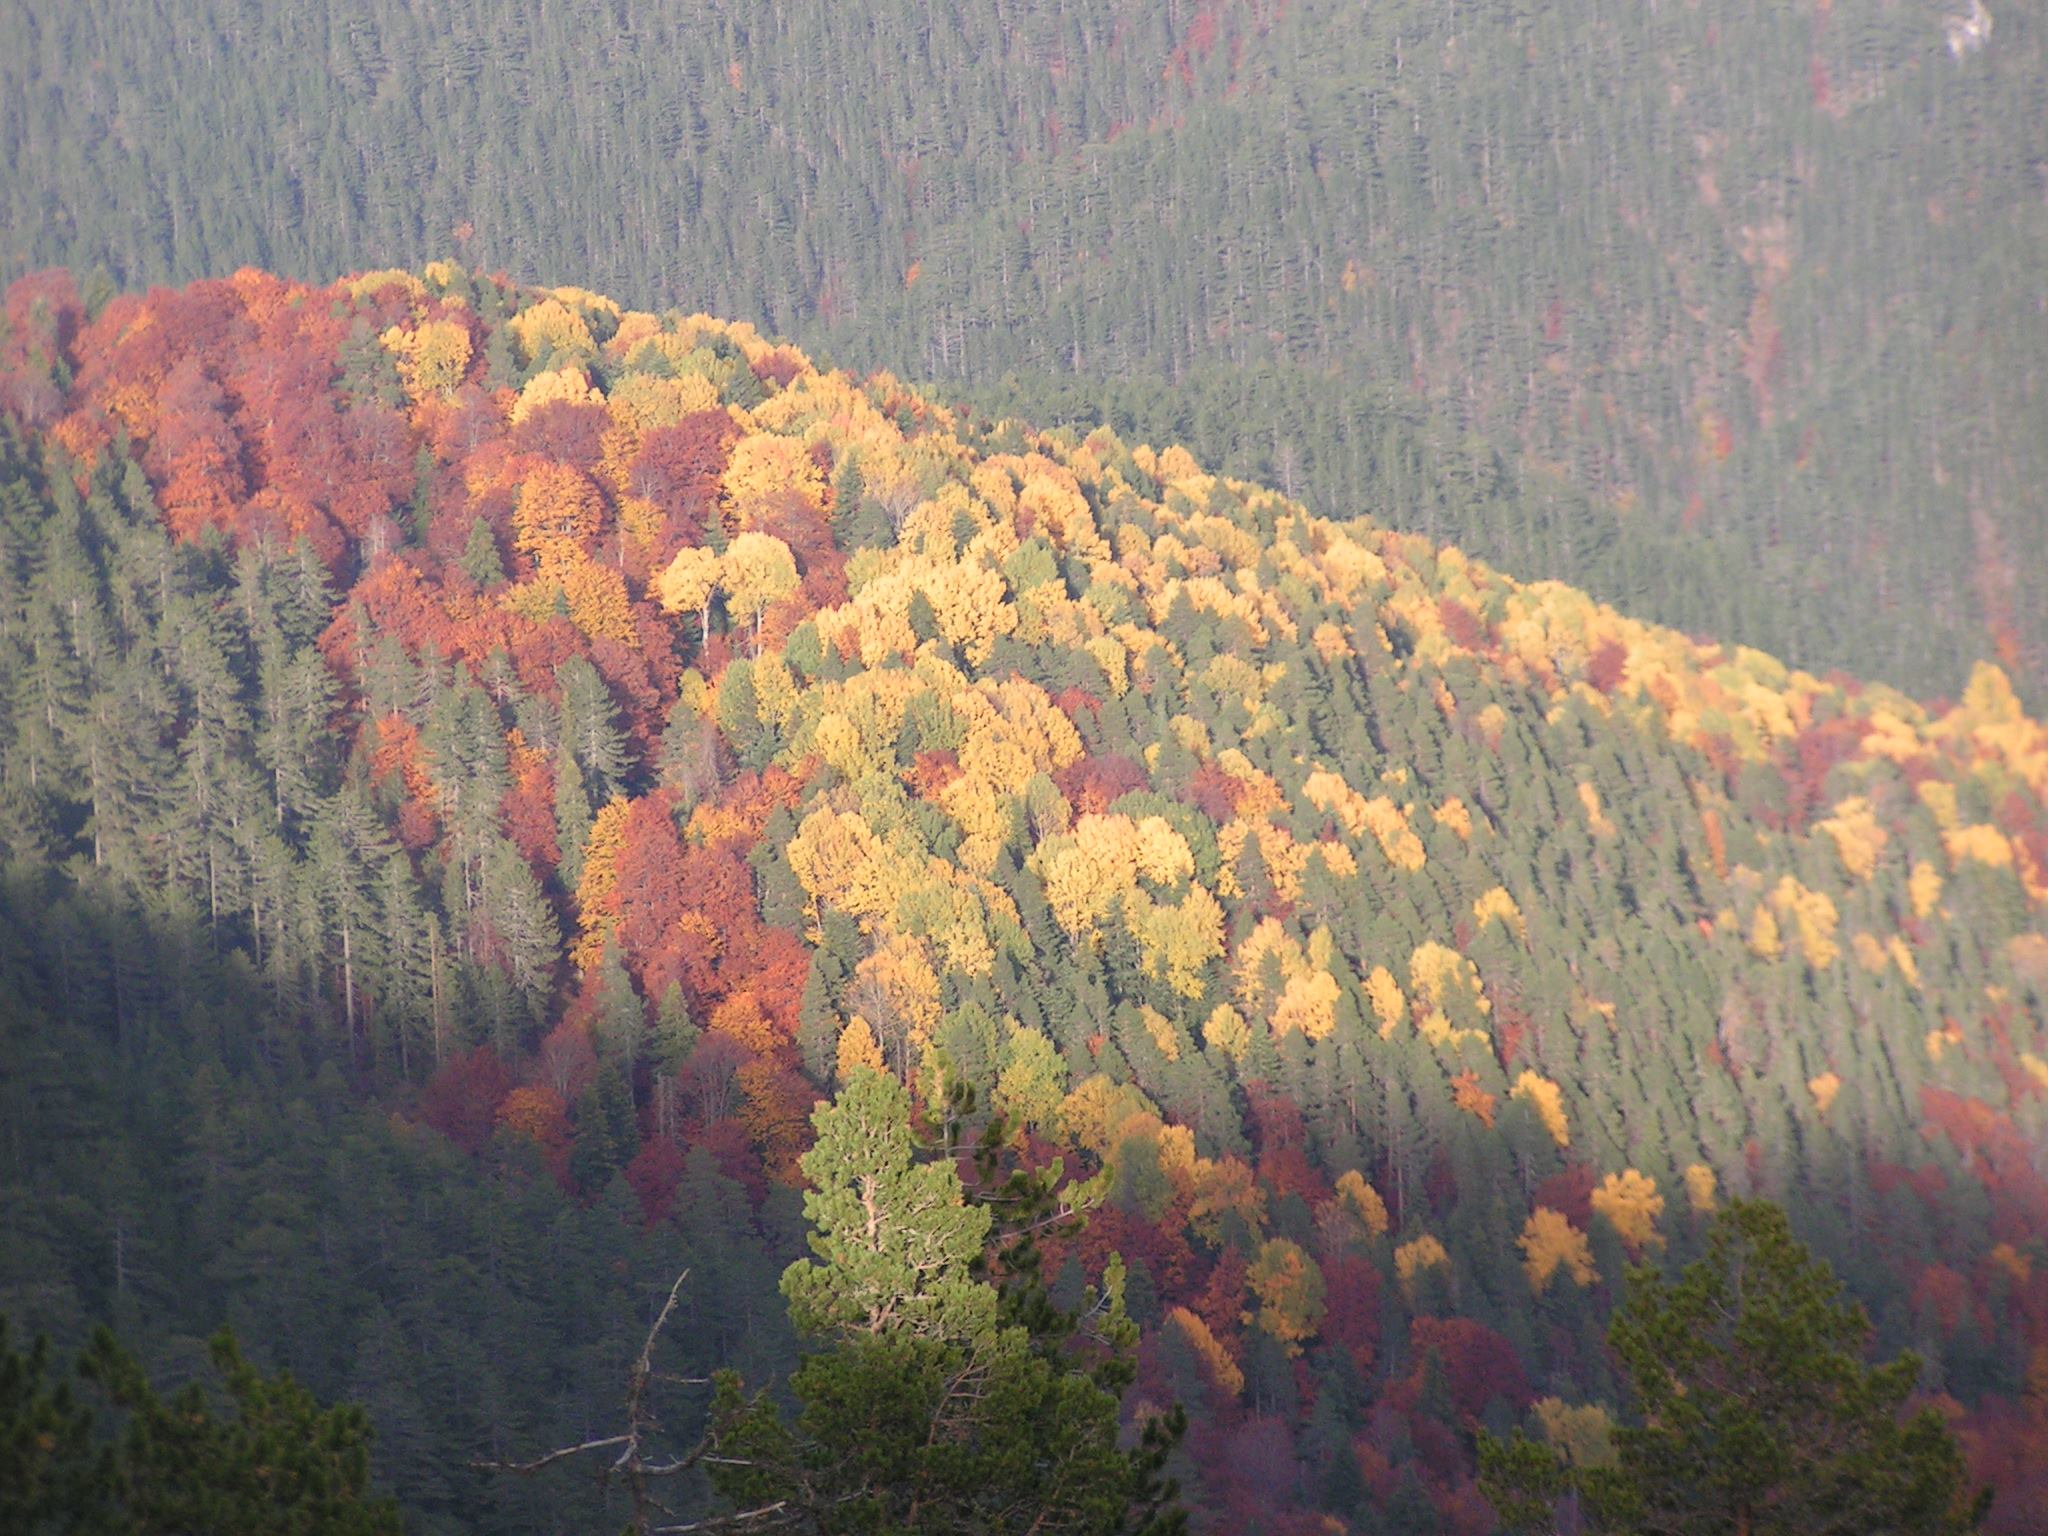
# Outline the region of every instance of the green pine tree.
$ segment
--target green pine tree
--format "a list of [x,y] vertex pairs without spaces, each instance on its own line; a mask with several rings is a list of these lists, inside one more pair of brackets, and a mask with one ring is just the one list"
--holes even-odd
[[713,1484],[739,1514],[775,1505],[794,1529],[813,1532],[1178,1532],[1185,1522],[1159,1472],[1179,1433],[1179,1415],[1151,1423],[1133,1452],[1118,1443],[1117,1396],[1131,1378],[1135,1328],[1123,1311],[1121,1263],[1113,1262],[1083,1319],[1058,1312],[1039,1282],[1029,1232],[1062,1213],[1050,1179],[1016,1170],[999,1179],[1004,1131],[999,1121],[984,1131],[973,1190],[961,1184],[953,1125],[937,1147],[921,1147],[912,1130],[908,1092],[891,1076],[865,1069],[813,1117],[818,1139],[802,1163],[815,1188],[805,1197],[815,1260],[799,1260],[783,1276],[792,1322],[827,1346],[801,1364],[790,1382],[799,1410],[788,1420],[766,1399],[746,1400],[730,1372],[719,1379],[711,1432]]
[[1523,1438],[1481,1438],[1482,1486],[1510,1531],[1563,1531],[1559,1507],[1575,1506],[1589,1531],[1683,1536],[1761,1536],[1942,1536],[1976,1529],[1989,1505],[1989,1491],[1971,1499],[1958,1444],[1933,1408],[1902,1416],[1921,1363],[1910,1352],[1876,1368],[1864,1362],[1870,1326],[1829,1268],[1793,1237],[1783,1210],[1766,1201],[1733,1202],[1713,1219],[1705,1255],[1670,1284],[1649,1266],[1631,1270],[1626,1302],[1609,1327],[1609,1341],[1627,1373],[1641,1424],[1616,1430],[1617,1466],[1567,1467],[1550,1448]]
[[0,1529],[32,1536],[58,1532],[131,1536],[393,1536],[401,1529],[396,1504],[368,1493],[370,1424],[356,1406],[323,1407],[287,1374],[269,1378],[244,1360],[233,1338],[224,1332],[212,1339],[209,1352],[231,1415],[217,1418],[207,1392],[195,1382],[167,1399],[157,1393],[136,1361],[102,1327],[79,1363],[78,1376],[106,1400],[118,1419],[106,1426],[66,1380],[47,1384],[48,1347],[39,1339],[24,1356],[10,1346],[5,1320],[0,1318]]

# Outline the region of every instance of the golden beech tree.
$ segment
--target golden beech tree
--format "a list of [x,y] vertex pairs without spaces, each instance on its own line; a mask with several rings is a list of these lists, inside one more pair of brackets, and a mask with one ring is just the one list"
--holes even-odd
[[786,1071],[764,1057],[742,1063],[736,1075],[743,1098],[737,1119],[761,1153],[764,1170],[773,1177],[791,1183],[799,1182],[798,1160],[808,1143],[808,1113],[812,1106],[812,1095]]
[[394,325],[379,338],[386,350],[393,353],[403,386],[415,404],[444,395],[463,381],[473,352],[468,328],[451,320],[429,321],[412,330]]
[[857,726],[844,714],[833,711],[819,719],[810,737],[810,748],[829,766],[850,782],[858,780],[867,772],[882,766],[878,753],[872,752]]
[[758,654],[762,617],[770,607],[788,597],[799,586],[799,577],[789,545],[771,535],[749,530],[735,537],[720,562],[720,580],[735,615],[753,623],[755,648]]
[[1473,902],[1472,912],[1481,930],[1490,922],[1498,921],[1519,938],[1526,938],[1526,924],[1518,905],[1504,888],[1496,885]]
[[1774,959],[1783,952],[1778,923],[1768,906],[1758,905],[1753,915],[1747,941],[1751,953],[1762,959]]
[[824,475],[800,438],[756,432],[735,443],[721,482],[722,498],[740,526],[749,526],[754,509],[777,493],[795,493],[814,514],[823,508],[827,492]]
[[1379,797],[1365,803],[1363,814],[1365,826],[1372,832],[1384,855],[1394,867],[1408,873],[1420,871],[1427,861],[1422,843],[1413,831],[1405,814],[1388,797]]
[[[1092,814],[1082,816],[1070,834],[1046,840],[1035,856],[1055,918],[1075,938],[1093,942],[1102,921],[1117,904],[1137,891],[1140,880],[1156,886],[1172,884],[1193,874],[1193,858],[1185,842],[1162,817],[1150,816],[1136,822],[1125,816]],[[1148,924],[1183,922],[1188,953],[1183,975],[1220,953],[1220,911],[1206,892],[1192,907],[1183,901],[1179,917],[1160,920],[1143,917],[1147,901],[1129,919],[1133,932],[1145,939]],[[1170,937],[1162,928],[1157,937],[1163,946]],[[1208,926],[1212,907],[1219,927]]]
[[536,374],[523,386],[512,410],[512,421],[516,425],[524,422],[547,405],[561,403],[576,405],[602,403],[602,397],[580,365],[570,365]]
[[1665,1202],[1653,1179],[1632,1168],[1618,1175],[1609,1173],[1591,1195],[1592,1209],[1607,1220],[1632,1251],[1639,1252],[1647,1247],[1662,1247],[1663,1239],[1654,1226],[1664,1210]]
[[1610,1467],[1616,1464],[1618,1457],[1613,1440],[1613,1422],[1604,1408],[1597,1404],[1572,1406],[1553,1396],[1538,1400],[1531,1409],[1550,1445],[1572,1466],[1582,1468]]
[[654,597],[670,614],[695,611],[699,618],[699,643],[707,641],[711,601],[719,588],[720,562],[715,552],[703,546],[692,545],[681,548],[654,582]]
[[906,579],[915,584],[904,587],[902,595],[906,615],[911,592],[922,593],[930,605],[941,635],[975,665],[985,662],[996,639],[1016,628],[1016,610],[1006,601],[1007,588],[999,575],[974,562],[949,561],[926,564],[923,568],[905,572]]
[[1056,1127],[1066,1093],[1067,1066],[1049,1039],[1034,1029],[1014,1028],[1005,1045],[1005,1061],[998,1075],[994,1096],[994,1107],[1017,1123],[1046,1133]]
[[1154,903],[1136,893],[1126,898],[1126,915],[1132,932],[1139,941],[1147,974],[1164,979],[1177,994],[1192,1000],[1202,997],[1207,987],[1203,976],[1209,963],[1225,953],[1223,909],[1203,886],[1194,884],[1180,903],[1173,905]]
[[1570,1146],[1570,1134],[1561,1092],[1557,1084],[1526,1068],[1519,1075],[1511,1091],[1511,1098],[1528,1102],[1558,1146],[1563,1149]]
[[836,1079],[843,1084],[850,1081],[854,1073],[863,1069],[886,1071],[887,1067],[874,1033],[864,1018],[856,1015],[845,1027],[839,1036],[836,1053]]
[[1135,1118],[1157,1121],[1155,1107],[1134,1084],[1118,1083],[1100,1071],[1081,1081],[1066,1097],[1059,1110],[1060,1123],[1069,1138],[1107,1163],[1111,1160],[1125,1137],[1124,1126]]
[[1451,1050],[1466,1042],[1483,1042],[1487,1036],[1480,1029],[1453,1026],[1452,1014],[1483,1018],[1491,1012],[1475,963],[1457,951],[1431,940],[1416,947],[1410,958],[1410,985],[1419,1030],[1433,1045]]
[[1713,1169],[1705,1164],[1695,1162],[1686,1167],[1683,1174],[1690,1207],[1696,1213],[1710,1214],[1717,1209],[1717,1179]]
[[787,858],[793,872],[809,895],[857,918],[873,921],[893,918],[899,896],[905,887],[903,863],[857,811],[840,811],[830,804],[821,804],[806,816],[787,848]]
[[596,345],[586,319],[559,297],[550,296],[526,308],[510,320],[509,327],[518,340],[526,361],[534,361],[549,353],[583,356],[595,352]]
[[1241,1368],[1219,1341],[1205,1321],[1185,1306],[1176,1305],[1167,1314],[1166,1322],[1178,1330],[1217,1388],[1228,1397],[1237,1398],[1243,1391],[1244,1380]]
[[625,844],[625,831],[633,803],[623,798],[614,798],[597,813],[585,849],[583,867],[576,894],[579,935],[572,950],[572,958],[579,970],[588,970],[599,961],[617,916],[617,862]]
[[1842,1087],[1842,1079],[1832,1071],[1824,1071],[1809,1079],[1807,1086],[1819,1114],[1825,1117],[1832,1106]]
[[1140,1018],[1150,1040],[1168,1062],[1178,1062],[1181,1058],[1181,1038],[1173,1023],[1153,1008],[1147,1006],[1140,1009]]
[[1412,951],[1409,964],[1410,989],[1418,1008],[1441,1009],[1462,996],[1470,999],[1474,1008],[1482,1015],[1490,1011],[1475,963],[1456,950],[1434,941],[1426,941]]
[[601,531],[604,502],[595,485],[585,475],[568,465],[550,464],[536,469],[522,484],[514,516],[515,546],[531,557],[545,575],[583,553],[586,544]]
[[1412,1297],[1417,1281],[1424,1272],[1433,1268],[1449,1269],[1450,1265],[1449,1255],[1441,1241],[1432,1234],[1424,1234],[1397,1247],[1394,1254],[1397,1276],[1404,1290]]
[[1375,965],[1365,980],[1365,991],[1379,1025],[1379,1034],[1383,1039],[1390,1037],[1406,1015],[1407,1004],[1398,982],[1384,965]]
[[1464,842],[1470,842],[1473,834],[1473,824],[1469,809],[1461,798],[1454,797],[1446,801],[1432,812],[1433,819],[1448,828]]
[[848,1001],[868,1023],[899,1077],[908,1072],[912,1047],[922,1049],[940,1017],[940,983],[922,942],[912,936],[896,934],[859,962],[847,993]]
[[770,1054],[779,1043],[773,1022],[764,1010],[752,990],[741,988],[721,1001],[713,1011],[709,1023],[710,1031],[733,1039],[754,1055]]
[[1205,1047],[1211,1051],[1218,1052],[1237,1062],[1242,1062],[1250,1042],[1250,1032],[1241,1015],[1227,1004],[1218,1004],[1203,1023],[1202,1032]]
[[1888,833],[1879,824],[1868,800],[1860,795],[1842,801],[1834,806],[1828,819],[1814,823],[1816,830],[1827,833],[1833,841],[1845,870],[1854,877],[1867,880],[1874,874],[1880,854],[1888,841]]
[[1825,893],[1809,890],[1792,875],[1782,877],[1770,896],[1771,906],[1780,916],[1789,920],[1807,962],[1816,969],[1825,969],[1833,963],[1840,951],[1835,939],[1838,914],[1833,902]]
[[1340,1175],[1335,1185],[1337,1193],[1358,1216],[1370,1234],[1376,1237],[1384,1236],[1389,1228],[1389,1217],[1382,1197],[1358,1170],[1352,1169]]
[[1924,919],[1931,914],[1939,902],[1944,884],[1942,876],[1928,861],[1917,861],[1911,872],[1908,889],[1914,917]]
[[1524,1267],[1532,1292],[1543,1293],[1561,1267],[1580,1288],[1592,1285],[1598,1277],[1586,1235],[1572,1225],[1564,1215],[1548,1207],[1538,1207],[1529,1218],[1518,1241],[1524,1256]]
[[1334,977],[1324,970],[1313,970],[1289,978],[1271,1013],[1271,1028],[1276,1038],[1297,1030],[1312,1041],[1322,1041],[1334,1030],[1340,990]]
[[1617,829],[1605,813],[1600,795],[1596,787],[1590,781],[1581,781],[1577,787],[1578,797],[1586,814],[1589,828],[1596,837],[1604,840],[1617,837]]
[[1281,1344],[1289,1356],[1299,1355],[1303,1342],[1314,1337],[1321,1325],[1325,1308],[1325,1284],[1320,1270],[1313,1259],[1292,1241],[1275,1237],[1262,1244],[1248,1271],[1248,1280],[1259,1301],[1256,1324]]
[[1093,941],[1101,922],[1121,896],[1135,886],[1137,876],[1133,829],[1127,817],[1083,816],[1070,835],[1042,843],[1037,856],[1048,903],[1061,927],[1078,940]]
[[1950,829],[1944,833],[1944,842],[1952,867],[1959,869],[1967,862],[1977,862],[1992,868],[2010,868],[2014,862],[2013,848],[2009,839],[1995,827],[1987,824],[1974,824]]
[[1210,1242],[1220,1242],[1224,1231],[1222,1216],[1232,1212],[1254,1232],[1264,1224],[1267,1194],[1248,1165],[1236,1157],[1198,1160],[1194,1168],[1188,1214],[1189,1227]]
[[[624,578],[615,566],[590,559],[579,552],[570,557],[553,572],[571,621],[588,636],[630,644],[638,637]],[[550,584],[543,582],[538,586],[545,592]]]

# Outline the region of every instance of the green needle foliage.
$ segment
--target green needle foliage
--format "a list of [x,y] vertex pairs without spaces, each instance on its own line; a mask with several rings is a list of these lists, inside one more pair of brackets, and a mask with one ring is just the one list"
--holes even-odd
[[49,1350],[47,1339],[37,1338],[25,1355],[10,1347],[5,1319],[0,1317],[0,1526],[10,1531],[35,1532],[66,1530],[89,1532],[111,1529],[117,1484],[113,1450],[94,1438],[92,1412],[77,1402],[69,1382],[46,1384]]
[[748,1400],[731,1372],[720,1377],[711,1433],[713,1485],[748,1519],[819,1533],[1178,1533],[1186,1520],[1160,1472],[1183,1427],[1179,1413],[1147,1425],[1134,1450],[1119,1444],[1118,1395],[1129,1382],[1136,1329],[1124,1313],[1119,1266],[1079,1318],[1051,1309],[1038,1282],[1030,1234],[1069,1217],[1055,1194],[1060,1170],[998,1174],[1005,1128],[995,1122],[979,1138],[974,1189],[962,1185],[955,1120],[937,1145],[920,1147],[911,1127],[909,1094],[892,1076],[863,1070],[814,1119],[818,1139],[802,1165],[816,1187],[805,1199],[817,1261],[797,1261],[783,1276],[793,1322],[826,1342],[791,1377],[797,1410],[791,1419],[765,1399]]
[[1958,1443],[1932,1407],[1901,1417],[1921,1367],[1911,1352],[1875,1368],[1862,1359],[1871,1331],[1861,1308],[1848,1301],[1831,1269],[1794,1238],[1782,1209],[1766,1201],[1732,1203],[1710,1227],[1707,1252],[1671,1285],[1649,1266],[1631,1270],[1626,1303],[1610,1325],[1609,1342],[1626,1371],[1642,1424],[1616,1431],[1617,1466],[1569,1467],[1548,1448],[1518,1434],[1507,1442],[1481,1435],[1482,1486],[1510,1531],[1537,1532],[1571,1528],[1645,1536],[1938,1536],[1976,1529],[1989,1505],[1989,1492],[1970,1499]]
[[782,1284],[794,1326],[805,1333],[907,1337],[957,1343],[985,1339],[995,1327],[997,1296],[975,1273],[994,1218],[987,1208],[966,1204],[958,1171],[950,1163],[916,1160],[907,1093],[896,1080],[880,1072],[857,1071],[837,1102],[814,1115],[818,1138],[800,1164],[812,1187],[803,1198],[812,1249],[822,1262],[799,1260],[785,1272]]
[[110,1436],[67,1381],[48,1382],[48,1346],[40,1338],[25,1355],[12,1348],[0,1318],[0,1529],[23,1536],[62,1532],[89,1536],[390,1536],[401,1528],[395,1503],[367,1496],[369,1421],[358,1407],[324,1408],[288,1375],[267,1377],[243,1359],[232,1337],[222,1332],[209,1350],[232,1416],[216,1417],[207,1392],[195,1383],[164,1399],[107,1329],[100,1329],[78,1366],[78,1377],[97,1388],[124,1420]]

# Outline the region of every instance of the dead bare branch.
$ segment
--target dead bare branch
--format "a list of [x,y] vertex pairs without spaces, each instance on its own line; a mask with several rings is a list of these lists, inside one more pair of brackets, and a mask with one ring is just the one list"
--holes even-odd
[[[655,1381],[684,1385],[705,1385],[708,1380],[655,1371],[653,1360],[658,1340],[674,1311],[690,1271],[684,1270],[676,1279],[650,1327],[638,1355],[628,1369],[626,1388],[626,1429],[621,1433],[563,1447],[526,1462],[476,1461],[470,1464],[480,1470],[528,1475],[580,1455],[619,1447],[618,1454],[601,1473],[606,1481],[618,1478],[626,1483],[633,1511],[630,1529],[642,1536],[650,1536],[654,1515],[670,1513],[652,1497],[648,1483],[681,1474],[706,1459],[711,1443],[705,1438],[681,1456],[650,1462],[642,1451],[661,1428],[649,1402],[649,1385]],[[665,1531],[722,1529],[720,1522],[742,1517],[717,1517],[690,1525],[660,1527]],[[758,1528],[766,1515],[747,1512]]]
[[751,1510],[711,1517],[693,1522],[655,1527],[650,1536],[681,1536],[685,1533],[700,1532],[719,1532],[758,1526],[765,1522],[786,1523],[798,1518],[797,1512],[789,1510],[787,1500],[782,1500]]
[[526,1462],[511,1462],[474,1460],[468,1465],[477,1470],[523,1474],[532,1473],[573,1456],[626,1443],[629,1437],[624,1435],[616,1435],[556,1450]]

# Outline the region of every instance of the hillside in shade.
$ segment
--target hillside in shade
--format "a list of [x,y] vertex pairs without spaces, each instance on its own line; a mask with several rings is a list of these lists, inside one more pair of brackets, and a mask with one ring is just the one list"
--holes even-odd
[[1168,447],[987,419],[701,315],[630,312],[583,289],[531,290],[443,263],[313,287],[256,272],[84,306],[61,272],[15,284],[0,337],[0,1027],[0,1309],[65,1334],[103,1315],[173,1365],[224,1319],[264,1358],[371,1407],[384,1470],[416,1529],[552,1529],[574,1491],[478,1484],[469,1456],[586,1430],[678,1267],[699,1276],[681,1332],[692,1357],[770,1377],[794,1357],[772,1278],[800,1240],[794,1188],[812,1105],[858,1063],[887,1067],[929,1103],[960,1082],[1096,1181],[1102,1205],[1051,1262],[1070,1294],[1120,1251],[1145,1337],[1137,1397],[1192,1409],[1183,1476],[1207,1530],[1487,1531],[1471,1436],[1520,1424],[1595,1455],[1617,1401],[1600,1331],[1630,1262],[1689,1256],[1705,1214],[1734,1194],[1770,1195],[1869,1309],[1880,1353],[1915,1347],[2012,1533],[2048,1517],[2048,736],[1988,662],[1945,707],[1636,621],[1558,583],[1524,583],[1373,516],[1334,521]]

